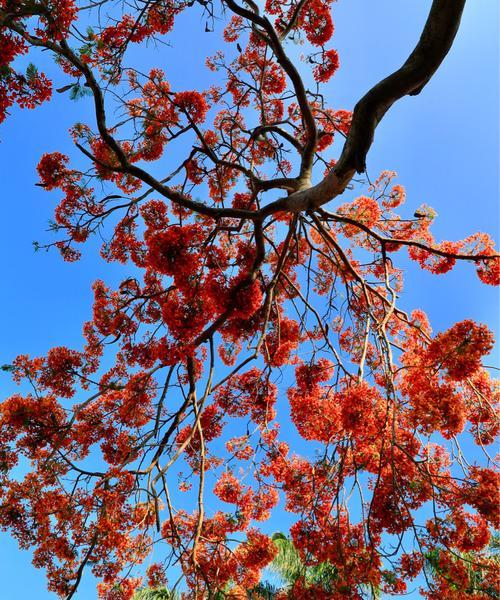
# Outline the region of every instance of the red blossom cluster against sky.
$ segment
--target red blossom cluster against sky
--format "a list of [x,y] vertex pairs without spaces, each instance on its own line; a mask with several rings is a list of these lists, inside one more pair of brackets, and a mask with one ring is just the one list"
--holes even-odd
[[[390,99],[380,87],[352,112],[331,104],[322,86],[334,77],[342,58],[332,46],[334,3],[330,0],[253,3],[162,0],[117,7],[98,2],[0,0],[0,120],[7,119],[11,107],[35,108],[53,95],[53,82],[33,65],[21,72],[17,59],[40,48],[52,54],[68,83],[57,91],[93,102],[94,122],[76,123],[71,131],[77,160],[57,151],[39,157],[39,185],[59,199],[54,218],[55,246],[66,261],[78,261],[88,240],[102,237],[101,259],[129,266],[131,274],[115,289],[96,279],[92,317],[83,325],[84,348],[53,347],[42,357],[19,356],[6,368],[25,390],[4,400],[0,408],[0,525],[34,553],[34,565],[47,571],[49,589],[67,600],[75,594],[85,569],[97,576],[100,599],[129,600],[140,586],[174,585],[171,570],[180,571],[183,598],[260,598],[254,589],[278,551],[264,526],[281,504],[295,519],[289,532],[305,566],[332,564],[336,576],[326,584],[300,578],[277,598],[300,600],[372,597],[376,590],[398,596],[418,577],[425,598],[490,598],[497,581],[494,562],[487,550],[498,521],[498,477],[490,451],[499,427],[495,410],[499,388],[482,363],[495,344],[489,327],[468,318],[435,334],[424,311],[405,312],[399,305],[405,275],[397,259],[405,251],[417,267],[440,276],[464,261],[485,285],[498,285],[500,263],[490,236],[473,232],[463,240],[443,241],[433,236],[434,210],[422,204],[410,219],[401,212],[407,193],[390,170],[371,180],[364,176],[365,160],[377,122],[400,96],[419,93],[448,51],[431,37],[441,26],[451,45],[460,14],[443,18],[442,0],[435,0],[423,38],[427,55],[410,57],[407,71],[389,80]],[[196,10],[223,32],[221,49],[205,61],[215,83],[207,89],[174,89],[166,71],[155,66],[155,54],[185,12]],[[128,63],[128,50],[140,44],[151,48],[151,67],[143,72]],[[284,402],[297,436],[312,449],[307,456],[295,452],[287,424],[279,414]],[[473,440],[480,458],[468,461],[460,440]],[[182,506],[172,500],[173,486],[186,494]],[[157,559],[141,576],[154,547]],[[434,52],[439,59],[430,68],[425,60]],[[429,555],[440,568],[428,573]],[[300,45],[302,61],[290,49]]]

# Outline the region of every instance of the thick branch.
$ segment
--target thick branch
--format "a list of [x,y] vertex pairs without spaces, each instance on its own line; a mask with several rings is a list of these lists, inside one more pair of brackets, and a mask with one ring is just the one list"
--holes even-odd
[[341,176],[354,168],[359,174],[365,170],[366,156],[374,138],[375,129],[385,114],[396,101],[407,95],[417,95],[429,81],[448,53],[456,36],[465,4],[465,0],[434,0],[429,15],[418,43],[402,67],[375,85],[357,104],[354,110],[351,128],[340,158],[334,170],[336,175]]
[[[356,171],[361,172],[365,169],[366,156],[373,141],[375,129],[385,114],[396,101],[406,95],[415,95],[420,92],[441,64],[451,47],[459,27],[465,0],[434,0],[420,39],[412,53],[402,67],[373,87],[357,104],[354,110],[351,128],[339,160],[327,176],[317,185],[303,189],[271,203],[257,211],[211,207],[191,199],[176,190],[164,185],[138,166],[131,164],[119,144],[110,133],[106,124],[103,94],[88,66],[80,61],[63,40],[60,45],[47,41],[42,41],[27,34],[19,25],[10,23],[9,27],[35,46],[45,47],[66,58],[83,74],[89,87],[93,92],[98,129],[102,138],[118,157],[121,166],[112,170],[124,172],[138,178],[164,196],[179,205],[199,213],[218,219],[225,217],[248,219],[258,222],[271,215],[281,211],[297,213],[318,208],[343,193]],[[296,69],[284,52],[279,38],[271,23],[256,12],[243,8],[232,0],[225,0],[226,5],[234,12],[263,28],[267,35],[279,62],[291,79],[309,133],[308,142],[303,152],[300,182],[308,174],[311,164],[307,158],[314,149],[317,134],[316,127],[301,78]],[[6,16],[0,11],[0,17]],[[275,186],[270,184],[267,189]]]
[[441,64],[451,47],[459,27],[465,0],[434,0],[420,39],[415,48],[402,67],[373,87],[356,105],[353,115],[352,124],[340,158],[336,165],[320,183],[308,189],[300,191],[270,204],[262,209],[268,215],[280,210],[289,210],[295,212],[313,209],[325,204],[342,193],[356,172],[364,172],[366,157],[373,141],[376,127],[391,106],[398,100],[406,95],[416,95],[421,91]]

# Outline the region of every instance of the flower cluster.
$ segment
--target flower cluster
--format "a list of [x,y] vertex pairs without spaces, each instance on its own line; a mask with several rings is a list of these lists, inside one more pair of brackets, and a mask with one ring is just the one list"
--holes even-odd
[[320,83],[328,82],[335,73],[339,67],[339,59],[337,51],[333,49],[323,52],[321,55],[320,63],[315,67],[313,72],[315,80]]
[[[280,545],[258,529],[280,504],[292,519],[290,536],[302,565],[290,586],[278,593],[277,600],[362,598],[375,589],[388,596],[407,593],[407,583],[433,567],[429,598],[461,598],[465,591],[496,593],[487,552],[492,527],[499,527],[498,476],[487,453],[498,432],[498,386],[482,363],[494,345],[487,327],[468,318],[434,335],[424,312],[405,313],[399,304],[404,282],[397,252],[406,249],[416,268],[443,275],[461,261],[473,262],[483,283],[498,284],[499,260],[489,235],[478,233],[459,241],[438,241],[431,231],[437,213],[427,205],[405,214],[406,192],[390,170],[350,193],[361,181],[339,178],[337,144],[350,135],[353,113],[330,106],[322,88],[339,69],[339,54],[328,46],[334,32],[331,0],[268,0],[257,8],[252,2],[231,16],[233,2],[207,6],[207,29],[228,17],[222,34],[227,45],[205,62],[218,79],[205,89],[182,89],[160,69],[135,70],[131,44],[143,44],[140,55],[172,30],[178,14],[196,4],[189,0],[159,0],[114,14],[83,34],[73,26],[78,12],[72,0],[48,0],[40,3],[0,0],[2,23],[0,27],[0,120],[12,104],[31,107],[49,98],[52,84],[34,65],[17,73],[18,58],[36,47],[51,51],[69,84],[57,90],[95,109],[96,130],[80,122],[70,132],[81,155],[75,164],[62,152],[43,153],[37,168],[40,186],[63,196],[55,210],[56,245],[68,261],[79,257],[75,247],[94,235],[101,240],[100,255],[123,280],[114,286],[95,280],[91,319],[83,327],[84,347],[73,349],[58,345],[37,358],[21,355],[4,367],[23,388],[0,404],[0,528],[12,531],[22,547],[33,549],[34,565],[47,571],[50,590],[62,597],[73,596],[84,566],[99,580],[98,594],[104,600],[132,600],[137,589],[167,586],[170,564],[182,572],[183,598],[244,600],[252,594]],[[286,40],[302,43],[315,80],[314,90],[301,81]],[[130,571],[152,555],[154,545],[167,553],[148,565],[141,580]],[[346,188],[345,196],[327,210],[320,208],[330,192]],[[473,440],[486,457],[473,462],[463,455]],[[460,434],[466,430],[466,445],[460,448]],[[323,169],[325,179],[311,184]]]

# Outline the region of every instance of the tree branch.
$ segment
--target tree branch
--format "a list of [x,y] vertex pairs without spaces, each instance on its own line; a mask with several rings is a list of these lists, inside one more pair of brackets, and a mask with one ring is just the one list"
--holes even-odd
[[280,199],[261,209],[268,215],[280,210],[288,210],[295,212],[313,209],[325,204],[342,193],[356,172],[365,171],[366,156],[373,142],[375,130],[382,118],[395,102],[406,95],[417,95],[429,81],[448,53],[456,36],[466,0],[434,0],[430,12],[419,41],[403,66],[373,87],[355,106],[350,130],[340,157],[336,165],[322,181],[311,188],[294,193],[287,198]]
[[354,110],[351,128],[339,160],[333,172],[339,177],[353,169],[360,173],[365,170],[366,156],[374,138],[375,129],[386,113],[396,101],[405,96],[419,94],[439,67],[448,53],[456,36],[465,4],[465,0],[434,0],[427,20],[418,43],[402,67],[375,85],[357,104]]

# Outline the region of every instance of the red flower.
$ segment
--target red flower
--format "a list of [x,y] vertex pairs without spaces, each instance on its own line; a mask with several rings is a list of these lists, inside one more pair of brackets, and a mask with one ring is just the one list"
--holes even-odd
[[196,91],[183,91],[175,94],[173,100],[175,105],[182,111],[189,116],[192,121],[197,124],[202,123],[205,119],[209,107],[204,95]]
[[332,49],[322,53],[322,61],[319,65],[315,67],[314,72],[314,77],[316,81],[321,82],[325,82],[329,80],[335,73],[339,66],[339,59],[337,51]]

